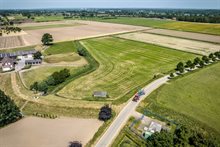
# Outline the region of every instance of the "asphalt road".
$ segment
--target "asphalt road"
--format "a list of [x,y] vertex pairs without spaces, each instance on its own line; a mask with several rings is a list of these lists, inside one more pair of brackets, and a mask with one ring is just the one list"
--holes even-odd
[[145,95],[141,96],[139,101],[137,102],[133,102],[132,100],[133,96],[129,101],[127,105],[126,105],[115,119],[107,130],[100,139],[95,146],[98,147],[109,147],[114,140],[116,138],[120,131],[126,123],[130,117],[137,107],[140,102],[145,98],[152,92],[159,87],[164,84],[169,80],[168,77],[169,76],[166,76],[156,80],[149,84],[145,87],[142,89],[145,91]]

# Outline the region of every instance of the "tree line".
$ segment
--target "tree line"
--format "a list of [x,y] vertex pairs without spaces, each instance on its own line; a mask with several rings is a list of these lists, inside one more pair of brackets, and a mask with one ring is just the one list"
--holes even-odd
[[[190,69],[191,70],[195,68],[196,67],[202,68],[206,65],[211,64],[209,63],[213,63],[219,60],[220,60],[220,51],[214,53],[210,53],[207,57],[206,55],[202,56],[202,58],[196,57],[193,61],[189,60],[184,64],[183,62],[179,62],[176,66],[176,69],[175,70],[180,73],[184,73],[186,69]],[[171,73],[170,76],[172,78],[174,77],[174,73]]]
[[217,147],[218,145],[216,138],[209,134],[205,131],[201,129],[192,129],[186,126],[179,126],[181,127],[177,127],[174,132],[169,132],[165,130],[163,130],[159,133],[157,132],[151,135],[146,141],[146,145],[150,147],[185,147],[189,146],[200,147],[206,147],[204,146],[211,147]]
[[48,90],[49,87],[51,86],[55,86],[64,82],[70,75],[70,70],[65,68],[63,70],[57,71],[53,73],[53,74],[49,76],[44,80],[40,82],[35,82],[30,86],[30,90],[35,91],[44,92],[46,94]]
[[0,127],[2,127],[6,125],[14,122],[20,119],[21,117],[22,119],[22,115],[19,109],[11,98],[5,94],[1,89],[0,92]]

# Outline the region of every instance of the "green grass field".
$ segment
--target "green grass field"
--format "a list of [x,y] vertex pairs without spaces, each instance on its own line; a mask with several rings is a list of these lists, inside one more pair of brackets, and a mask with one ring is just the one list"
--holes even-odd
[[54,72],[59,71],[65,68],[69,69],[71,74],[74,74],[77,70],[77,68],[71,67],[51,67],[47,66],[49,67],[41,67],[34,69],[23,72],[22,75],[24,78],[25,85],[28,87],[35,82],[39,82],[44,80]]
[[89,19],[98,21],[107,22],[124,24],[142,26],[149,27],[153,27],[160,28],[177,30],[184,31],[194,32],[211,34],[216,35],[220,35],[220,24],[215,24],[201,23],[185,22],[166,20],[153,19],[139,18],[123,17],[119,17],[115,19],[108,19],[92,18],[94,19],[89,18]]
[[[147,98],[141,103],[141,107],[137,109],[143,112],[145,108],[149,109],[160,114],[169,116],[170,113],[172,118],[172,113],[169,112],[176,112],[182,114],[191,118],[205,125],[219,133],[220,131],[220,106],[219,108],[220,102],[220,92],[218,87],[220,86],[219,78],[220,76],[220,63],[215,64],[195,72],[196,73],[189,74],[171,81],[167,84],[155,91]],[[178,120],[178,116],[174,119]],[[186,121],[188,123],[187,118]]]
[[73,99],[81,99],[94,100],[92,97],[93,92],[97,90],[107,91],[110,97],[109,100],[115,100],[121,98],[133,89],[148,82],[153,78],[155,74],[164,73],[174,69],[176,64],[180,61],[185,61],[188,59],[192,59],[196,55],[188,53],[149,44],[110,37],[105,37],[103,38],[99,38],[86,40],[82,42],[89,51],[95,58],[100,64],[99,68],[97,70],[90,74],[80,78],[73,81],[62,89],[58,94],[65,97]]
[[51,16],[41,16],[35,17],[34,21],[35,20],[37,22],[41,22],[54,21],[59,21],[64,19],[65,18],[61,15],[55,15]]
[[54,44],[44,51],[44,54],[47,55],[62,54],[74,52],[76,51],[76,49],[75,45],[73,41],[67,41],[69,42],[64,42],[56,43]]
[[47,56],[44,58],[44,61],[48,63],[52,63],[67,62],[72,62],[80,60],[81,58],[78,54],[74,53],[67,53],[65,54],[58,54]]
[[34,26],[20,27],[24,30],[35,30],[42,29],[55,28],[66,27],[70,27],[82,25],[83,24],[76,23],[74,24],[60,24],[48,25]]

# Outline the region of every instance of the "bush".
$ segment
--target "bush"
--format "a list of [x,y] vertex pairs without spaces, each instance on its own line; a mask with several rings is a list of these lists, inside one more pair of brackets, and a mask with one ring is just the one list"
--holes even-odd
[[173,78],[174,76],[173,72],[172,74],[171,72],[170,77]]
[[81,143],[77,141],[72,141],[74,142],[70,142],[69,147],[82,147],[82,144]]
[[47,86],[46,82],[42,81],[44,82],[39,83],[38,86],[38,91],[40,91],[46,93],[47,93],[48,88],[48,84]]
[[35,58],[33,59],[42,59],[41,56],[42,58],[42,53],[38,51],[39,52],[34,53],[33,57]]
[[105,121],[109,120],[112,116],[112,109],[108,106],[110,105],[106,105],[104,106],[100,109],[99,116],[99,120]]

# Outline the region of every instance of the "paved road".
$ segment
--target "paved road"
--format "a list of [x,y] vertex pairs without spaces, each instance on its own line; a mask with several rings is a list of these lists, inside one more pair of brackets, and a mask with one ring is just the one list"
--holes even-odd
[[131,97],[128,103],[122,110],[116,118],[112,123],[105,133],[103,135],[95,146],[98,147],[107,147],[111,145],[111,144],[117,136],[120,131],[126,123],[132,114],[135,110],[139,103],[152,92],[159,87],[168,81],[168,76],[165,76],[149,84],[145,87],[142,89],[145,91],[145,95],[141,96],[140,100],[137,102],[133,102]]

